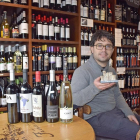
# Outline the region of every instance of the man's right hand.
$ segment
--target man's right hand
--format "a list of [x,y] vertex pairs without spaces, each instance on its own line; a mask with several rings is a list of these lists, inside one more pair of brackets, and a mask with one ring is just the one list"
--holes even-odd
[[94,85],[100,90],[104,90],[109,88],[115,85],[117,83],[102,83],[100,82],[101,78],[99,77],[94,80]]

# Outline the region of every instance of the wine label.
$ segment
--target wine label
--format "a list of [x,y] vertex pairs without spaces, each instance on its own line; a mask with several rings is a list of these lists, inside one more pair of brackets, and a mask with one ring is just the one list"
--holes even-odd
[[57,119],[58,117],[58,105],[54,105],[50,106],[51,105],[46,105],[47,111],[47,118],[50,119]]
[[6,102],[9,103],[17,103],[17,95],[15,94],[6,94]]
[[28,34],[28,23],[21,23],[20,28],[20,34],[24,33]]
[[65,7],[66,5],[66,1],[62,1],[62,7]]
[[44,5],[45,5],[49,6],[49,0],[44,0]]
[[40,1],[38,0],[33,0],[33,3],[38,3]]
[[21,4],[27,4],[27,0],[21,0]]
[[50,59],[50,63],[55,63],[56,62],[56,58],[51,56]]
[[0,71],[6,70],[7,68],[7,64],[5,63],[0,63]]
[[69,4],[71,5],[71,0],[66,0],[66,5]]
[[12,29],[12,37],[14,38],[18,38],[19,36],[19,29]]
[[62,63],[61,59],[62,61],[61,57],[56,57],[56,66],[57,68],[61,68],[62,64]]
[[72,63],[72,57],[68,57],[67,60],[68,58],[68,63]]
[[77,63],[77,56],[74,56],[73,59],[73,63]]
[[94,34],[90,33],[89,36],[89,41],[91,41],[92,35]]
[[49,25],[49,36],[54,36],[54,26],[53,25]]
[[42,95],[32,95],[33,111],[33,116],[36,117],[42,117]]
[[83,7],[83,17],[88,17],[88,7]]
[[77,0],[72,0],[72,5],[73,5],[77,6]]
[[16,62],[16,65],[21,65],[21,56],[14,56],[14,62]]
[[61,4],[61,0],[57,0],[57,4]]
[[88,40],[88,33],[84,33],[84,40]]
[[101,10],[101,20],[105,20],[105,10]]
[[2,106],[3,106],[7,105],[6,98],[0,98],[1,102],[0,100]]
[[11,70],[14,69],[14,63],[8,63],[7,66],[7,70]]
[[69,108],[65,107],[64,108],[60,108],[60,118],[63,119],[72,119],[73,117],[73,108]]
[[43,25],[43,36],[48,36],[48,25]]
[[43,27],[42,24],[37,24],[37,28],[38,34],[36,35],[42,35],[42,33],[43,29],[42,31]]
[[55,0],[50,0],[50,3],[55,3]]
[[66,38],[70,38],[70,28],[66,28]]
[[3,31],[3,38],[9,37],[9,29],[8,28],[4,28]]
[[44,66],[49,66],[49,60],[48,55],[45,55],[44,58]]
[[64,27],[61,27],[60,30],[60,37],[63,38],[64,38]]
[[95,18],[98,19],[99,19],[99,9],[95,9]]
[[123,45],[126,45],[126,39],[123,38]]
[[54,32],[56,33],[60,33],[60,28],[56,26],[53,28],[55,28]]
[[23,57],[23,69],[28,69],[28,57]]
[[84,35],[82,31],[81,34],[81,40],[84,40]]
[[81,3],[80,7],[80,11],[82,18],[83,16],[83,7]]
[[19,97],[20,103],[20,112],[23,113],[31,113],[32,111],[32,93],[24,94],[20,93],[20,99]]
[[67,57],[63,57],[63,67],[67,67]]

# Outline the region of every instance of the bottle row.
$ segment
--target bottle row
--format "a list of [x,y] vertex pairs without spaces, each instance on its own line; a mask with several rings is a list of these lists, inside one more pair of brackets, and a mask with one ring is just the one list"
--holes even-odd
[[72,96],[71,87],[69,82],[67,78],[68,74],[67,68],[65,66],[63,73],[63,81],[61,85],[60,91],[59,95],[56,88],[55,79],[55,72],[54,70],[50,70],[50,82],[49,86],[45,84],[45,91],[43,86],[41,86],[41,81],[40,70],[35,73],[36,86],[32,89],[31,88],[27,81],[28,81],[27,71],[25,69],[23,72],[23,83],[20,88],[16,86],[15,81],[15,79],[14,70],[10,70],[10,84],[7,86],[6,91],[6,100],[8,108],[8,123],[17,123],[21,121],[22,122],[27,123],[32,121],[37,122],[44,122],[46,117],[46,121],[52,123],[60,121],[61,122],[65,123],[69,123],[73,121],[73,109]]
[[12,17],[10,25],[7,19],[7,11],[4,11],[1,17],[1,23],[0,21],[1,27],[1,38],[24,38],[24,39],[28,38],[28,24],[26,18],[26,11],[22,11],[17,17],[17,15],[15,11],[12,15]]
[[8,72],[13,69],[15,69],[16,74],[17,73],[22,72],[23,68],[24,69],[28,70],[29,69],[28,64],[28,58],[27,47],[26,45],[20,46],[18,45],[20,44],[16,44],[13,48],[10,44],[9,46],[4,48],[4,45],[1,45],[0,48],[0,72],[3,73]]
[[140,84],[140,77],[138,71],[139,70],[135,71],[126,71],[125,75],[122,74],[118,75],[118,81],[119,87],[120,89],[129,88],[139,88]]
[[76,47],[58,47],[59,46],[55,47],[53,46],[47,47],[47,45],[43,45],[42,47],[40,46],[37,47],[33,46],[32,51],[32,70],[35,71],[41,71],[58,70],[63,70],[64,67],[68,67],[68,70],[75,70],[77,67],[77,60]]
[[[93,25],[95,26],[91,28],[90,26],[90,28],[86,27],[81,27],[81,46],[90,46],[90,42],[93,34],[94,33],[98,30],[101,30],[101,26],[102,25],[96,26],[98,25]],[[107,25],[106,29],[104,25],[102,26],[103,28],[102,29],[105,30],[106,30],[112,34],[113,34],[112,29],[112,27],[108,27]]]
[[90,56],[81,56],[81,64],[82,66],[85,62],[86,63]]
[[87,0],[82,0],[81,3],[81,7],[80,5],[81,11],[81,17],[86,18],[88,18],[98,20],[110,22],[112,22],[112,15],[111,4],[109,2],[105,1],[103,2],[102,0],[102,2],[99,0],[94,1],[90,0],[90,2],[89,4]]
[[132,91],[123,93],[123,96],[125,100],[131,109],[135,109],[135,108],[139,107],[139,97],[138,90],[134,91]]
[[13,3],[18,4],[27,5],[28,4],[28,0],[0,0],[0,2]]
[[117,52],[116,63],[116,67],[139,67],[138,52],[138,50],[136,49],[129,49],[117,48]]
[[52,40],[56,40],[69,41],[70,39],[70,25],[68,23],[68,18],[64,19],[62,18],[58,19],[58,17],[52,18],[52,16],[51,16],[47,18],[46,18],[45,14],[42,18],[40,15],[36,16],[34,15],[36,14],[32,14],[32,39],[42,39],[46,40],[47,39]]
[[51,9],[62,10],[63,11],[72,12],[76,13],[77,11],[77,0],[49,0],[51,1],[47,0],[32,0],[32,6],[34,6],[42,8],[45,8],[49,9],[47,8]]

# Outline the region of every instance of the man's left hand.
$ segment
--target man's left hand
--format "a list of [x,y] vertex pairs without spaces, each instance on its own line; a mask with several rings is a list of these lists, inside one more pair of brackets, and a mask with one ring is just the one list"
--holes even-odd
[[139,123],[135,116],[133,115],[128,115],[128,119],[133,122],[135,122],[138,126],[139,124]]

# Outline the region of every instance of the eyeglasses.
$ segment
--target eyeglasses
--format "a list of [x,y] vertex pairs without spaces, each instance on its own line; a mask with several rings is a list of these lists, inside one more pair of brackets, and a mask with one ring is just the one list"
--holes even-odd
[[113,45],[111,44],[105,44],[107,45],[100,44],[98,44],[93,46],[96,46],[96,49],[101,50],[103,49],[104,46],[106,50],[110,50],[113,49]]

